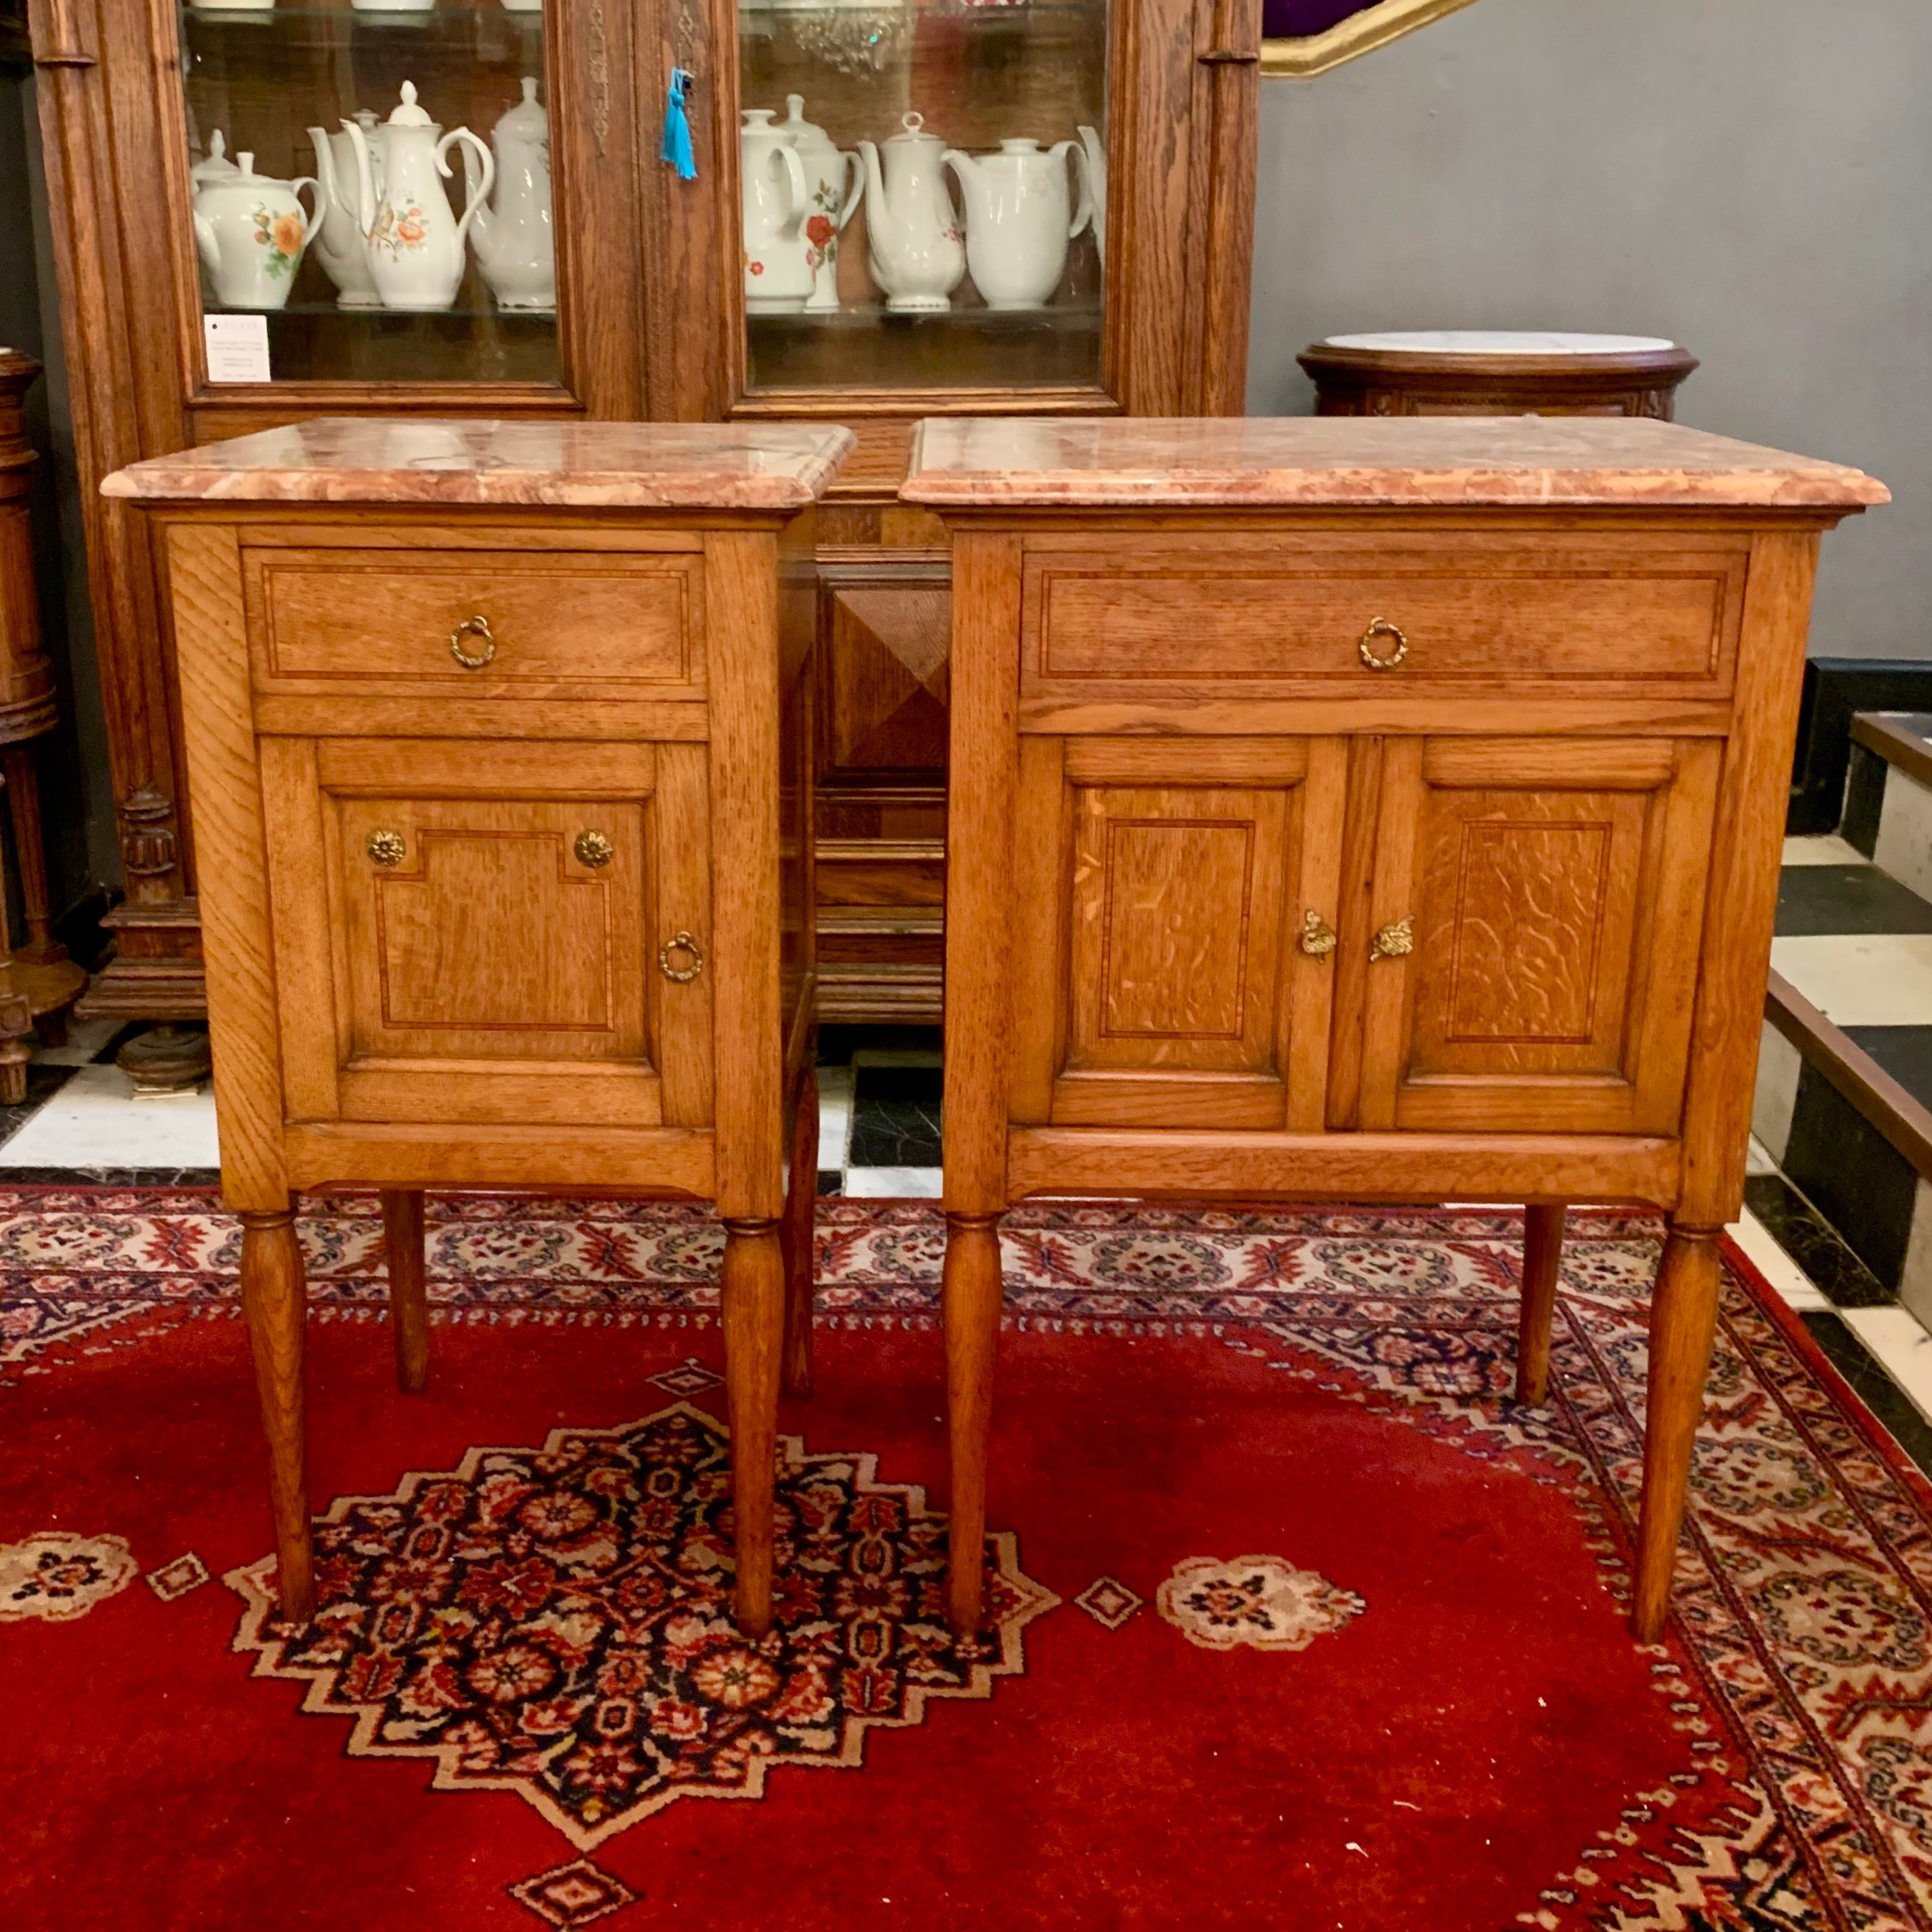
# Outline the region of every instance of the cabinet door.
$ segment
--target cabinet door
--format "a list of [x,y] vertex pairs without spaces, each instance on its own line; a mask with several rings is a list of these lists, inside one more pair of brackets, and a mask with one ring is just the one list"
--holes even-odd
[[1390,741],[1384,754],[1364,1015],[1360,1126],[1444,1131],[1676,1132],[1689,1039],[1720,746],[1713,740],[1568,739]]
[[[1318,1130],[1323,1106],[1334,950],[1320,936],[1334,922],[1346,752],[1337,740],[1206,739],[1162,740],[1030,737],[1022,740],[1016,845],[1013,1120],[1036,1124]],[[1311,911],[1321,922],[1307,951],[1300,934]]]
[[667,955],[679,973],[698,964],[709,928],[709,843],[704,745],[266,739],[262,774],[287,1105],[296,1120],[704,1125],[711,1114],[710,976],[674,980],[659,967],[658,947],[682,931],[700,949]]

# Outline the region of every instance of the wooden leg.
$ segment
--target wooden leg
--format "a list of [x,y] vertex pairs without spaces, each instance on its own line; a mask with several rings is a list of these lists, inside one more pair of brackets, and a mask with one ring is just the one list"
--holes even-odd
[[808,1066],[802,1078],[791,1143],[790,1183],[782,1231],[786,1282],[782,1386],[786,1396],[808,1398],[812,1392],[812,1355],[814,1264],[814,1235],[819,1125],[819,1099],[814,1068]]
[[303,1265],[292,1210],[242,1213],[242,1299],[249,1330],[269,1461],[271,1498],[277,1550],[281,1616],[290,1623],[306,1624],[314,1616],[315,1600],[305,1454],[304,1347],[306,1296]]
[[785,1270],[777,1220],[727,1220],[722,1282],[736,1526],[736,1612],[740,1628],[750,1637],[764,1636],[771,1622],[776,1408],[784,1324]]
[[0,755],[13,821],[21,897],[21,910],[27,936],[18,956],[33,962],[64,959],[67,952],[52,939],[34,751],[29,743],[9,745]]
[[391,1322],[394,1331],[398,1386],[404,1393],[420,1394],[427,1389],[428,1374],[429,1343],[425,1262],[424,1197],[422,1190],[385,1190],[380,1195],[388,1282]]
[[1631,1626],[1639,1642],[1658,1642],[1665,1627],[1695,1436],[1701,1417],[1717,1315],[1719,1254],[1717,1232],[1672,1228],[1667,1238],[1654,1288],[1650,1328],[1644,1476]]
[[1516,1394],[1516,1402],[1527,1406],[1541,1406],[1547,1394],[1551,1331],[1556,1299],[1567,1208],[1560,1205],[1531,1205],[1526,1208]]
[[949,1612],[952,1629],[959,1638],[971,1636],[978,1630],[983,1606],[983,1551],[992,1385],[1003,1290],[998,1214],[949,1214],[942,1288],[946,1362],[951,1478],[949,1552]]

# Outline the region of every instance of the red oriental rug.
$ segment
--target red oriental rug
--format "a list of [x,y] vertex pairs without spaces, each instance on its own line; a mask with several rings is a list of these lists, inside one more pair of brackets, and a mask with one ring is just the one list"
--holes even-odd
[[1573,1218],[1549,1410],[1517,1412],[1510,1388],[1521,1227],[1501,1213],[1204,1212],[1083,1203],[1011,1216],[992,1514],[992,1616],[976,1642],[955,1645],[939,1616],[944,1529],[937,1214],[925,1204],[821,1203],[818,1395],[782,1415],[784,1594],[772,1636],[746,1644],[726,1618],[731,1560],[712,1228],[685,1209],[469,1196],[432,1203],[433,1385],[415,1399],[394,1390],[374,1199],[319,1202],[309,1216],[312,1460],[322,1612],[305,1632],[272,1620],[262,1464],[235,1283],[238,1231],[206,1190],[0,1189],[0,1925],[39,1928],[356,1928],[358,1932],[954,1928],[1057,1932],[1699,1928],[1932,1928],[1932,1498],[1764,1286],[1733,1256],[1670,1641],[1640,1650],[1623,1628],[1656,1224],[1608,1214]]

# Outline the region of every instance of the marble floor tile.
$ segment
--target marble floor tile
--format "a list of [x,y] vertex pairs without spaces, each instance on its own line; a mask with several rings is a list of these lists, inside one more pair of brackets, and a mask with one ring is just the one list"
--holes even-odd
[[1871,861],[1836,833],[1821,836],[1788,837],[1784,841],[1782,863],[1784,867],[1822,866],[1869,866]]
[[1838,1312],[1807,1311],[1799,1318],[1820,1348],[1893,1438],[1923,1472],[1932,1474],[1932,1426],[1916,1406],[1893,1382],[1863,1341],[1846,1324],[1844,1314]]
[[1772,1236],[1762,1222],[1747,1208],[1738,1220],[1726,1230],[1735,1242],[1789,1306],[1798,1310],[1829,1309],[1833,1304]]
[[1806,935],[1778,938],[1773,942],[1772,964],[1804,998],[1841,1028],[1864,1026],[1914,1026],[1932,1023],[1932,932],[1901,934]]
[[129,1078],[112,1065],[88,1065],[73,1070],[62,1086],[0,1149],[0,1163],[8,1167],[208,1168],[220,1164],[212,1090],[136,1099]]
[[1901,1306],[1844,1310],[1841,1318],[1922,1416],[1932,1423],[1932,1336],[1910,1312]]
[[1932,932],[1932,904],[1874,866],[1794,867],[1780,874],[1775,929],[1780,936],[1832,934],[1901,934]]
[[820,1171],[842,1169],[848,1163],[854,1076],[851,1067],[821,1066],[818,1070],[820,1120],[820,1136],[818,1161]]
[[1749,1142],[1747,1155],[1747,1174],[1752,1175],[1777,1172],[1777,1162],[1761,1142],[1754,1135]]
[[848,1197],[938,1198],[943,1192],[943,1170],[938,1167],[854,1167],[846,1170],[843,1192]]
[[941,1162],[940,1116],[944,1076],[938,1066],[875,1065],[862,1062],[855,1066],[855,1089],[849,1156],[854,1166],[893,1168],[937,1167]]
[[1821,1214],[1780,1174],[1748,1176],[1744,1189],[1746,1207],[1772,1240],[1834,1306],[1876,1306],[1893,1299],[1876,1277]]
[[71,1067],[90,1064],[122,1030],[124,1022],[118,1017],[82,1022],[70,1020],[65,1044],[58,1048],[37,1047],[32,1051],[35,1064]]
[[1847,1028],[1850,1036],[1887,1072],[1923,1105],[1932,1109],[1932,1016],[1925,1024],[1916,1026]]

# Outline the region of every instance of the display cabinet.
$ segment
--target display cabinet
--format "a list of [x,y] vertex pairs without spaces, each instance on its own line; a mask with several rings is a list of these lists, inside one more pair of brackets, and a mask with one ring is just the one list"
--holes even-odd
[[[796,416],[848,422],[860,441],[821,514],[823,958],[832,1017],[938,1015],[949,554],[938,522],[895,501],[916,416],[947,412],[1228,413],[1242,406],[1247,313],[1259,0],[927,0],[847,5],[555,0],[531,10],[490,0],[218,6],[179,0],[31,0],[31,24],[125,883],[116,958],[89,997],[94,1012],[183,1022],[204,1013],[193,839],[182,780],[179,706],[157,552],[99,478],[139,458],[319,413],[684,420]],[[194,1069],[178,1037],[149,1047],[146,1078],[181,1078]],[[674,73],[687,76],[687,167],[665,122]]]

